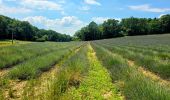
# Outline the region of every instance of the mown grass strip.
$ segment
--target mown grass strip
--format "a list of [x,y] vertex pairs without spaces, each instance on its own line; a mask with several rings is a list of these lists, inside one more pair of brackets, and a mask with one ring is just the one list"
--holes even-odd
[[98,45],[94,44],[93,45],[93,46],[96,52],[97,56],[103,63],[110,72],[112,76],[112,80],[118,84],[119,88],[122,92],[127,100],[169,100],[170,98],[170,89],[169,91],[168,87],[165,87],[153,81],[149,78],[144,75],[143,73],[139,72],[137,68],[135,67],[130,67],[126,59],[122,58],[122,56],[116,54],[111,52],[108,50]]
[[95,55],[95,53],[90,45],[88,45],[88,53],[89,67],[88,75],[85,77],[81,84],[79,88],[72,88],[65,96],[65,98],[75,100],[95,100],[93,99],[102,100],[119,100],[123,99],[120,95],[118,91],[116,89],[112,81],[108,72],[107,71],[101,64],[98,60]]

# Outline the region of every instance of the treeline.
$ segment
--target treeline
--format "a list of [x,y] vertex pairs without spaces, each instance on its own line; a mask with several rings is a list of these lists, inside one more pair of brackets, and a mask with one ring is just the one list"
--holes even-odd
[[29,22],[25,21],[21,21],[14,19],[12,19],[8,17],[0,15],[0,39],[11,39],[12,35],[13,32],[13,35],[14,39],[20,40],[33,41],[55,41],[59,42],[70,41],[72,40],[72,37],[68,35],[62,34],[59,33],[52,30],[49,30],[39,29],[36,27],[31,25]]
[[113,19],[109,19],[102,24],[98,25],[94,22],[92,22],[88,25],[75,33],[75,37],[80,39],[84,41],[94,40],[103,39],[118,37],[127,36],[143,35],[156,34],[170,33],[170,15],[163,15],[162,17],[158,18],[150,19],[152,18],[134,18],[136,17],[127,18],[123,19],[120,21]]

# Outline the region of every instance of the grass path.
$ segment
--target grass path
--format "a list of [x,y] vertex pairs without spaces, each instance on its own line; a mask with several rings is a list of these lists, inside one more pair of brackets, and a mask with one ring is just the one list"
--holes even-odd
[[[87,76],[86,76],[78,89],[74,88],[71,89],[66,96],[68,97],[67,99],[73,98],[71,99],[75,100],[122,100],[123,98],[120,93],[116,90],[116,86],[112,83],[112,81],[110,77],[110,75],[106,69],[101,64],[97,58],[95,52],[89,43],[88,48],[88,58],[90,65],[89,71]],[[70,96],[67,95],[70,94]]]

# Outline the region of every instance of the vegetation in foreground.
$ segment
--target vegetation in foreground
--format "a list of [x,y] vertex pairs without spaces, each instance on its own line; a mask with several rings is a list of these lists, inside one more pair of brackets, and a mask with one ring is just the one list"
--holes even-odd
[[129,37],[113,39],[102,40],[89,42],[81,42],[59,43],[50,42],[38,43],[32,43],[20,44],[11,46],[0,47],[0,55],[1,53],[0,59],[2,59],[0,63],[1,67],[0,74],[0,100],[12,99],[16,100],[21,99],[29,100],[36,99],[40,100],[42,99],[55,100],[53,99],[62,100],[84,100],[95,99],[108,100],[113,99],[120,100],[124,99],[131,100],[169,100],[170,98],[169,66],[170,44],[169,35],[158,35],[134,37]]

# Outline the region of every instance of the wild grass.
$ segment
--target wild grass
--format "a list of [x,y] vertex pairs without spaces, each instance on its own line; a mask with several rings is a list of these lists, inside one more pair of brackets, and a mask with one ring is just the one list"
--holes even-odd
[[98,57],[103,63],[110,72],[112,76],[112,80],[117,83],[120,89],[125,96],[126,99],[129,100],[169,100],[170,98],[170,92],[168,88],[167,90],[167,87],[162,86],[157,83],[153,82],[152,80],[141,73],[135,68],[137,67],[130,67],[127,62],[127,60],[116,54],[111,52],[104,48],[98,45],[94,44],[93,45]]

